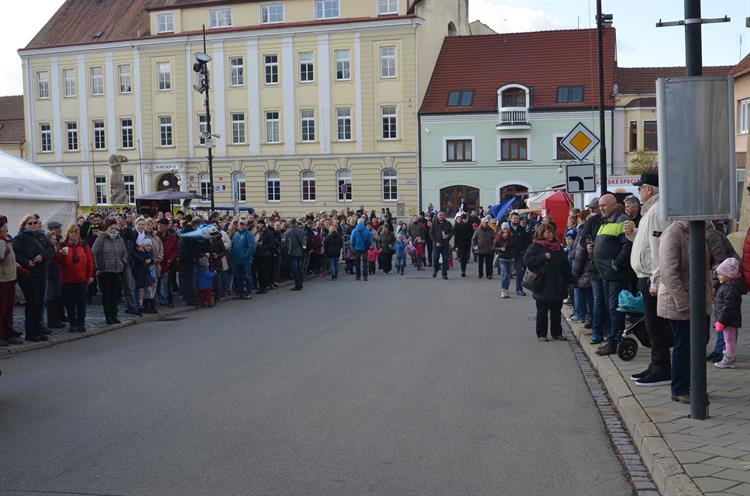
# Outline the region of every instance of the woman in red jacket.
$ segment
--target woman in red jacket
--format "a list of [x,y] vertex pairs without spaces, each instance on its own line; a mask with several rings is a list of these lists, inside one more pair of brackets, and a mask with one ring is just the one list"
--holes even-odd
[[94,280],[94,269],[93,256],[87,243],[81,240],[79,225],[71,224],[67,229],[64,241],[58,248],[54,258],[60,268],[62,286],[69,326],[69,333],[86,332],[85,325],[87,294],[87,288]]

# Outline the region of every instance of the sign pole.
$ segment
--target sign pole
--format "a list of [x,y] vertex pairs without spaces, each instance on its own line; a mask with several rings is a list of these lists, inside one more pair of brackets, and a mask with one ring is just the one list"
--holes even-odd
[[604,85],[603,46],[603,29],[602,0],[597,0],[596,4],[597,10],[597,18],[598,63],[599,107],[599,121],[600,127],[599,131],[600,137],[600,169],[601,191],[602,196],[607,192],[607,166],[606,143],[604,97]]

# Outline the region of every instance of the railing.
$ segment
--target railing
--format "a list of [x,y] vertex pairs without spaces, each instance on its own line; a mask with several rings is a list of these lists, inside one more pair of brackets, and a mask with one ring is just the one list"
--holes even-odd
[[528,108],[501,108],[499,112],[498,126],[529,126],[528,117]]

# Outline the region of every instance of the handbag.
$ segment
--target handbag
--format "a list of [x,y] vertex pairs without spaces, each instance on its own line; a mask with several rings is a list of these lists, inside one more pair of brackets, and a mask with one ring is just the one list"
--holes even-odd
[[538,292],[540,284],[542,283],[544,270],[542,267],[538,272],[534,272],[528,269],[526,271],[522,282],[522,286],[527,289],[533,292]]

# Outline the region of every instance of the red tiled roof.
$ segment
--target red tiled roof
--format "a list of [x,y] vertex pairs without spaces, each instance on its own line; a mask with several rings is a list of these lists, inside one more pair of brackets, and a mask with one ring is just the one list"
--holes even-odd
[[0,143],[23,143],[25,140],[24,117],[24,100],[22,95],[16,96],[4,96],[0,97]]
[[656,108],[657,103],[656,102],[656,97],[643,97],[639,98],[635,98],[624,107],[627,108],[638,108],[651,107]]
[[[532,93],[531,108],[590,108],[598,104],[597,30],[560,30],[549,31],[456,37],[446,38],[420,111],[424,114],[438,113],[488,112],[497,110],[497,90],[506,84],[515,83],[529,87]],[[605,104],[613,107],[612,91],[615,71],[615,28],[605,28],[604,36]],[[584,86],[584,102],[561,104],[556,102],[557,89],[561,86]],[[448,95],[451,90],[474,90],[473,106],[447,107]]]
[[736,78],[741,76],[750,71],[750,54],[748,54],[732,69],[730,73]]
[[[618,68],[617,73],[618,92],[623,95],[634,94],[645,94],[654,95],[656,92],[656,79],[666,77],[677,77],[685,75],[685,67],[654,67]],[[732,66],[709,66],[703,68],[703,75],[708,76],[721,76],[729,74]]]

